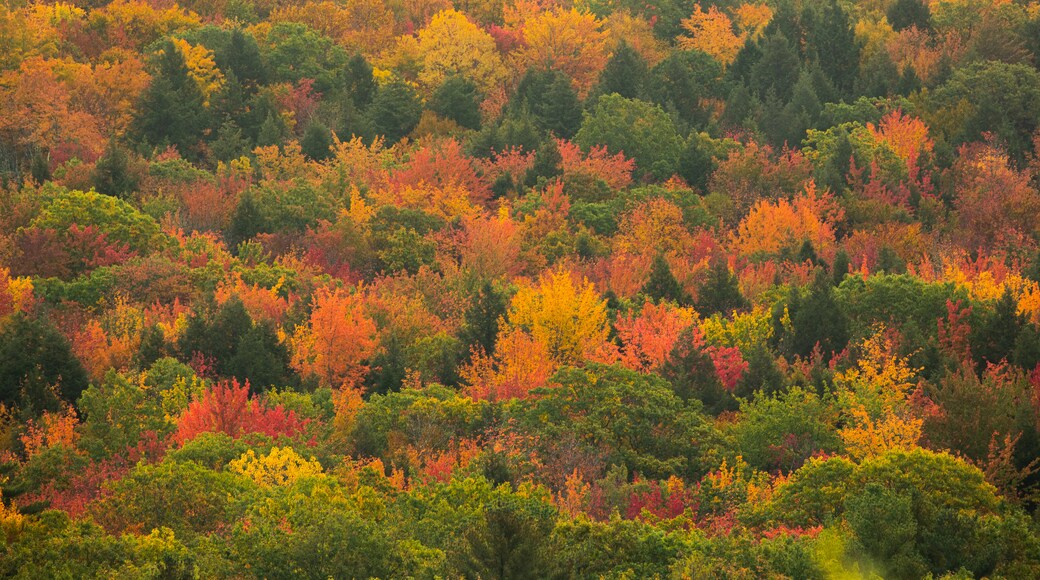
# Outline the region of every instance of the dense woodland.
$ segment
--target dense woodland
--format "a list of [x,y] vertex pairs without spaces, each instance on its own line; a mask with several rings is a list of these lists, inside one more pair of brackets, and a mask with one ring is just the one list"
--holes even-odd
[[21,577],[216,578],[903,578],[1040,577],[1040,5],[1036,0],[807,0],[726,1],[652,0],[162,0],[1,1],[0,6],[0,575]]

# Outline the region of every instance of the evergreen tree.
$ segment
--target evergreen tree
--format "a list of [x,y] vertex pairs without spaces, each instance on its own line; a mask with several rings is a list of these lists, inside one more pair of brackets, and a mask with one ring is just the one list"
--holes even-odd
[[139,104],[136,125],[138,135],[151,145],[171,144],[175,146],[182,155],[192,158],[204,130],[209,127],[209,114],[204,104],[204,96],[190,75],[180,50],[168,40],[161,47],[154,64],[155,73],[149,86],[143,93]]
[[848,274],[850,270],[850,259],[848,254],[845,249],[841,249],[836,253],[834,261],[831,267],[831,273],[834,286],[839,286],[844,279]]
[[922,31],[929,31],[931,27],[930,21],[931,15],[928,3],[922,0],[897,0],[889,6],[886,16],[889,23],[896,32],[909,28],[914,27]]
[[1013,356],[1017,339],[1026,320],[1018,313],[1018,301],[1010,289],[1006,290],[992,308],[979,313],[977,320],[973,325],[970,340],[971,351],[976,360],[980,372],[989,364],[996,364]]
[[697,312],[703,316],[707,317],[717,313],[725,315],[729,315],[732,311],[747,308],[749,304],[740,291],[738,281],[725,262],[718,260],[710,267],[706,279],[698,290],[698,296],[695,306]]
[[15,313],[0,328],[0,404],[19,410],[27,417],[33,417],[44,411],[57,411],[66,403],[75,403],[81,394],[88,386],[88,377],[82,365],[72,352],[69,342],[54,326],[44,319],[26,316],[22,313]]
[[445,118],[453,120],[463,127],[476,130],[480,128],[481,119],[477,91],[474,84],[461,76],[453,76],[446,79],[438,89],[433,94],[428,104],[428,108]]
[[669,300],[681,305],[689,302],[689,297],[676,279],[663,255],[658,254],[653,261],[648,281],[642,289],[642,293],[655,300]]
[[481,287],[464,316],[464,324],[459,337],[468,352],[477,346],[489,355],[494,354],[495,344],[499,329],[499,319],[506,314],[508,304],[505,296],[495,288],[490,281],[486,281]]
[[126,154],[113,137],[109,142],[103,154],[96,163],[93,175],[94,187],[98,192],[121,198],[125,198],[137,189],[137,180],[129,170],[129,162]]
[[311,159],[317,161],[323,161],[329,158],[332,154],[330,148],[333,143],[332,134],[330,130],[321,123],[313,119],[308,125],[300,142],[302,152]]
[[377,91],[378,87],[373,75],[373,69],[362,54],[358,53],[349,59],[344,70],[344,85],[345,91],[354,106],[360,109],[368,106],[372,101]]
[[221,365],[224,374],[250,383],[251,390],[260,391],[273,386],[284,386],[287,380],[290,357],[286,345],[280,341],[276,332],[269,324],[252,324],[250,328],[241,336],[236,345],[234,354]]
[[760,98],[764,98],[771,93],[782,102],[787,102],[791,97],[794,84],[798,81],[800,64],[797,52],[792,48],[788,39],[779,32],[765,39],[762,46],[762,58],[751,68],[750,85],[755,93]]
[[226,233],[229,247],[236,248],[243,242],[250,240],[258,234],[269,230],[269,225],[256,202],[251,191],[247,189],[240,198]]
[[818,345],[826,360],[846,347],[848,340],[848,321],[834,295],[831,277],[820,268],[807,294],[799,289],[792,289],[786,302],[787,314],[790,318],[791,332],[787,333],[782,322],[785,303],[779,303],[773,311],[774,331],[773,341],[780,347],[782,353],[793,356],[809,357]]
[[648,66],[642,56],[622,40],[615,49],[614,53],[601,73],[597,90],[598,94],[610,94],[615,93],[627,98],[642,98],[645,84],[648,76]]
[[223,123],[217,132],[216,138],[210,145],[210,151],[214,160],[222,162],[227,162],[238,158],[246,153],[249,149],[249,142],[244,136],[241,128],[232,121],[228,120]]
[[408,85],[401,81],[395,81],[379,88],[369,109],[369,115],[376,133],[385,136],[389,144],[394,143],[410,133],[418,123],[421,115],[421,105],[413,90]]
[[562,156],[560,152],[556,139],[550,134],[542,143],[536,151],[533,164],[531,168],[528,172],[525,180],[528,186],[533,186],[537,184],[540,179],[548,180],[561,175]]
[[714,159],[705,146],[699,134],[691,134],[687,140],[680,159],[678,173],[688,184],[696,188],[702,193],[707,191],[709,178],[715,169]]
[[215,51],[215,60],[217,64],[226,74],[230,72],[251,92],[266,82],[267,76],[258,45],[254,37],[237,28],[231,32],[230,40],[224,49]]
[[724,389],[719,379],[712,358],[701,349],[695,347],[695,342],[691,329],[682,332],[668,358],[660,370],[660,374],[670,385],[677,396],[684,401],[698,400],[703,403],[705,410],[715,415],[728,410],[736,410],[738,405],[732,394]]
[[256,141],[258,146],[266,146],[281,145],[288,136],[288,129],[285,124],[280,115],[275,112],[269,112],[263,122],[260,126]]
[[829,4],[824,8],[811,29],[808,43],[814,50],[816,60],[839,94],[845,97],[851,96],[854,84],[858,75],[858,66],[860,59],[860,46],[847,13],[835,0],[830,0]]

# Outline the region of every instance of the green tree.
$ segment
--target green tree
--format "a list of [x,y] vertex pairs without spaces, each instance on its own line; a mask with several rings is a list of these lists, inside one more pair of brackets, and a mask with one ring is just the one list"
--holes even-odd
[[17,313],[0,325],[0,403],[20,410],[29,417],[44,411],[57,411],[66,403],[75,403],[88,384],[88,377],[83,367],[73,354],[68,341],[54,326],[44,319]]
[[724,261],[718,260],[710,268],[706,279],[698,290],[698,297],[695,304],[696,311],[703,316],[710,316],[717,313],[728,315],[733,311],[747,308],[749,304],[740,291],[737,278],[729,269],[728,265]]
[[533,391],[537,397],[517,400],[510,413],[514,414],[522,427],[537,435],[547,448],[542,450],[548,458],[560,453],[571,453],[562,442],[573,441],[584,453],[605,454],[608,464],[624,465],[630,472],[650,478],[665,478],[671,475],[692,476],[704,469],[700,454],[716,436],[713,428],[702,412],[699,402],[685,402],[674,393],[666,381],[654,375],[645,375],[617,366],[590,364],[584,368],[563,368],[550,382],[560,386]]
[[658,254],[653,261],[649,277],[641,291],[654,300],[669,300],[681,305],[689,303],[690,298],[674,276],[667,261],[662,254]]
[[648,79],[648,68],[645,59],[622,39],[615,49],[611,58],[600,75],[597,92],[604,95],[611,94],[617,94],[623,97],[633,99],[643,97],[644,87]]
[[154,146],[167,144],[175,146],[181,154],[189,158],[195,155],[198,143],[210,124],[209,112],[206,108],[204,96],[191,76],[180,51],[172,42],[168,41],[161,45],[153,64],[154,73],[149,87],[142,93],[135,122],[137,133],[141,139]]
[[461,126],[470,129],[479,130],[481,121],[477,90],[473,83],[460,76],[453,76],[446,79],[437,89],[432,96],[428,104],[428,108],[445,118],[453,120]]
[[100,192],[115,197],[126,198],[137,189],[137,178],[130,172],[128,156],[113,137],[109,142],[103,154],[96,163],[92,180],[96,189]]
[[675,173],[684,145],[683,139],[679,136],[671,119],[660,107],[643,101],[630,99],[615,94],[600,97],[590,112],[586,113],[580,129],[575,136],[575,141],[585,149],[598,145],[605,145],[611,154],[623,153],[634,160],[640,173],[650,174],[659,179],[666,179]]
[[410,86],[401,81],[394,81],[379,88],[368,111],[376,133],[385,136],[388,142],[393,143],[410,133],[418,123],[421,115],[421,106],[418,99]]

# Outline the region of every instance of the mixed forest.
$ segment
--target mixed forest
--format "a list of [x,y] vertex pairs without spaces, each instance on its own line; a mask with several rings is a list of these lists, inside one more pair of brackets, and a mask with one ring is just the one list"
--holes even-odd
[[29,578],[1040,578],[1040,3],[1035,0],[323,0],[0,0],[0,575]]

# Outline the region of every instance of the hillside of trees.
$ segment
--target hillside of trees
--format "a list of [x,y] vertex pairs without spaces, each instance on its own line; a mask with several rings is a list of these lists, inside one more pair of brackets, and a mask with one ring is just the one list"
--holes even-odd
[[1037,578],[1040,568],[1040,5],[1037,0],[586,0],[0,0],[0,576],[28,578]]

